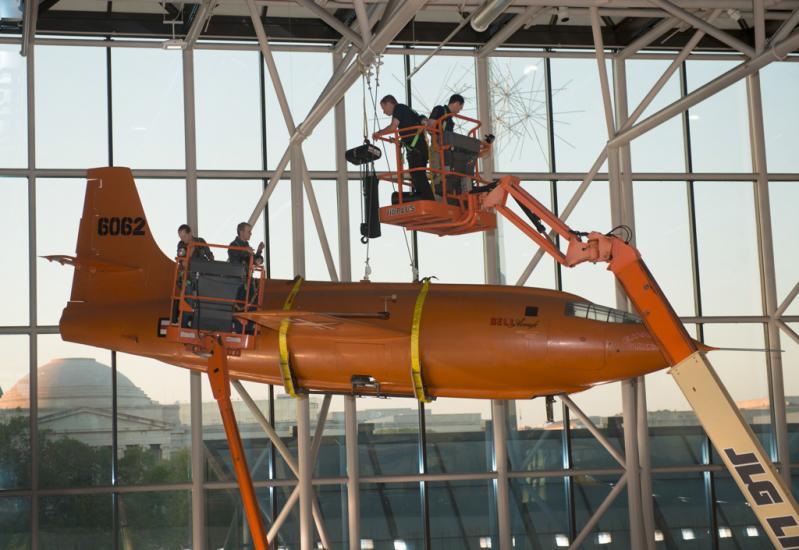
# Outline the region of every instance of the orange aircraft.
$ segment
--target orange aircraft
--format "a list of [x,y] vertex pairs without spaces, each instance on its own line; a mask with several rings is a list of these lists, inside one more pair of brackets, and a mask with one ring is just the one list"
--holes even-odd
[[[575,295],[551,290],[511,286],[360,282],[352,283],[270,280],[235,285],[257,288],[246,307],[232,308],[236,296],[223,303],[223,298],[192,299],[180,283],[196,274],[186,260],[179,267],[159,249],[153,238],[129,168],[100,168],[90,170],[75,256],[49,257],[75,267],[71,297],[59,322],[63,340],[149,357],[178,366],[205,372],[208,353],[200,353],[200,326],[227,326],[226,346],[234,351],[227,363],[232,378],[287,386],[287,390],[410,396],[445,397],[520,399],[580,391],[597,384],[646,374],[667,367],[666,361],[642,322],[632,314],[593,304]],[[216,282],[232,264],[216,261],[197,278],[200,296],[221,286]],[[181,321],[172,318],[173,301],[180,301]],[[256,278],[262,270],[251,268]],[[199,310],[199,325],[193,309]]]

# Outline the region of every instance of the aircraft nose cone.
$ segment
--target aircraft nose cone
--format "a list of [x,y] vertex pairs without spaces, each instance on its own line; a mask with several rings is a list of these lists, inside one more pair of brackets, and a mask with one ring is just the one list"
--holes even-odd
[[657,345],[643,325],[629,326],[609,330],[606,348],[606,368],[613,378],[624,378],[641,375],[659,370],[669,366],[666,360]]

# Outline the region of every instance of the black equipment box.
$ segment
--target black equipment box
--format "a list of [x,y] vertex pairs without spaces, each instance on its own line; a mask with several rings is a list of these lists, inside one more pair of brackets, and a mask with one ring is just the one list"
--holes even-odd
[[355,165],[363,165],[374,161],[380,159],[382,155],[379,147],[369,143],[364,144],[346,151],[345,156],[347,161]]

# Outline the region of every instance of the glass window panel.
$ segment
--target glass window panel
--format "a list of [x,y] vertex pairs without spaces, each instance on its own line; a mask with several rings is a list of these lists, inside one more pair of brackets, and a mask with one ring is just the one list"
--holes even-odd
[[[205,497],[206,510],[206,547],[210,549],[227,548],[233,549],[245,548],[251,545],[251,541],[249,529],[243,509],[238,489],[208,490]],[[267,528],[273,520],[272,508],[268,489],[256,489],[256,495],[263,518],[264,523]],[[275,548],[285,544],[284,533],[297,530],[298,523],[296,519],[298,506],[294,506],[290,514],[290,517],[279,532]],[[278,512],[290,493],[291,488],[275,488],[276,504]],[[270,543],[270,548],[274,546]]]
[[[631,163],[634,172],[685,172],[685,156],[683,138],[683,127],[681,117],[674,117],[631,142]],[[672,60],[641,60],[631,59],[626,61],[626,72],[628,103],[628,114],[632,114],[670,64]],[[638,119],[640,121],[680,98],[680,83],[679,70],[668,81],[664,87]]]
[[[610,306],[615,305],[615,277],[600,265],[585,264],[573,269],[562,269],[563,290],[574,293],[594,303]],[[577,231],[607,231],[611,229],[609,187],[606,181],[593,181],[566,222]],[[577,182],[557,182],[558,204],[565,208],[579,185]],[[561,239],[561,248],[565,253],[566,243]]]
[[[352,269],[353,280],[363,279],[366,261],[368,258],[370,271],[369,279],[378,282],[409,282],[414,278],[411,267],[412,233],[399,226],[381,224],[381,237],[370,240],[368,246],[361,242],[360,226],[362,218],[363,203],[360,182],[351,181],[348,196],[349,201]],[[392,187],[384,182],[379,188],[380,205],[389,205]]]
[[[697,242],[703,315],[749,315],[762,313],[757,240],[752,182],[703,182],[694,183],[697,224]],[[734,234],[734,246],[729,245]]]
[[[492,130],[496,137],[493,152],[496,170],[506,172],[549,172],[549,124],[547,111],[546,62],[540,58],[512,58],[490,57],[489,62],[489,87],[491,99]],[[561,112],[560,121],[566,123],[573,121],[574,115]]]
[[[693,172],[748,172],[752,170],[749,136],[747,96],[744,81],[739,81],[693,107],[689,111],[689,121],[691,140],[691,153]],[[688,94],[737,65],[736,61],[726,61],[688,60],[685,65],[687,73]]]
[[0,311],[0,326],[23,325],[29,323],[29,279],[28,260],[29,256],[28,241],[28,205],[27,180],[20,178],[0,178],[0,204],[4,205],[3,214],[0,218],[0,234],[14,237],[3,239],[2,253],[4,261],[0,263],[0,279],[3,283],[0,292],[0,301],[4,304]]
[[489,400],[461,399],[446,398],[437,400],[425,406],[425,421],[427,448],[427,472],[432,473],[475,472],[486,472],[492,470],[492,454],[491,405]]
[[419,550],[424,548],[421,509],[421,500],[418,483],[395,483],[390,484],[360,484],[361,535],[361,546],[365,547],[363,540],[371,540],[375,549],[396,549]]
[[[418,473],[420,469],[419,454],[419,414],[417,401],[406,398],[393,398],[388,402],[374,398],[358,399],[357,407],[359,455],[359,467],[361,476],[371,476]],[[363,501],[360,508],[364,509]]]
[[26,59],[19,54],[19,44],[1,44],[0,49],[0,167],[13,168],[27,167],[27,82]]
[[31,504],[29,498],[5,497],[0,499],[0,547],[12,550],[24,550],[31,548]]
[[429,507],[431,547],[437,549],[499,547],[497,530],[494,483],[490,480],[432,482],[427,485]]
[[792,91],[799,88],[799,67],[793,63],[770,63],[760,71],[763,119],[765,136],[768,172],[799,172],[799,160],[792,145],[796,140],[799,123],[799,109]]
[[[347,148],[351,148],[363,143],[364,109],[367,121],[367,137],[371,140],[371,134],[388,124],[388,120],[382,112],[378,103],[381,98],[388,94],[394,95],[399,102],[406,103],[405,84],[404,56],[387,54],[383,56],[377,77],[379,81],[378,87],[373,77],[371,81],[371,89],[360,82],[350,87],[345,96],[345,105]],[[383,150],[383,157],[375,165],[376,170],[381,171],[395,169],[395,150],[385,147],[381,141],[380,145]],[[352,165],[347,165],[352,169]]]
[[171,548],[180,549],[192,547],[191,508],[191,493],[187,491],[171,491],[169,492],[134,493],[119,495],[118,513],[119,523],[119,539],[132,548]]
[[272,193],[267,206],[268,210],[270,233],[267,245],[270,262],[271,278],[293,279],[295,275],[293,260],[293,246],[291,229],[292,225],[291,218],[291,183],[287,180],[281,180]]
[[[624,488],[615,499],[610,507],[602,516],[598,523],[581,548],[604,549],[627,549],[630,543],[627,488]],[[618,481],[618,476],[582,476],[573,478],[576,526],[584,525],[593,514]]]
[[553,424],[547,423],[545,402],[542,398],[529,401],[517,401],[509,402],[508,419],[508,452],[512,471],[528,471],[560,469],[564,467],[563,458],[563,406],[559,403],[553,404]]
[[[31,461],[30,432],[29,337],[25,335],[2,335],[0,339],[0,345],[4,358],[4,365],[0,372],[0,489],[26,488],[30,486],[30,465]],[[2,502],[14,504],[11,500]]]
[[[294,124],[299,125],[307,116],[332,74],[332,57],[331,53],[294,51],[292,52],[275,52],[274,56],[281,82],[288,101]],[[334,123],[332,108],[303,143],[302,147],[309,170],[335,170]],[[273,168],[277,166],[288,146],[289,134],[270,77],[266,72],[266,84],[267,156],[269,168]]]
[[176,254],[176,247],[178,239],[177,229],[180,224],[185,223],[186,215],[185,181],[174,179],[146,179],[140,178],[136,180],[136,185],[148,225],[157,244],[168,258],[173,259]]
[[98,495],[73,495],[40,497],[39,522],[39,543],[41,548],[113,548],[113,538],[112,497],[109,493]]
[[647,375],[645,379],[652,467],[682,465],[703,463],[703,450],[706,443],[706,437],[693,411],[675,381],[664,369]]
[[661,288],[678,315],[686,316],[695,314],[692,266],[691,241],[686,186],[684,182],[641,181],[634,184],[636,246],[641,252],[643,258]]
[[79,225],[82,214],[86,183],[84,179],[47,179],[36,179],[36,195],[37,253],[40,257],[37,261],[37,304],[39,325],[57,325],[62,311],[70,297],[73,274],[74,269],[47,261],[40,256],[63,254],[75,254]]
[[[466,99],[461,115],[472,118],[477,118],[477,103],[475,81],[475,63],[472,57],[438,55],[429,60],[412,78],[413,107],[421,116],[428,116],[436,105],[446,105],[451,95],[460,94]],[[410,56],[411,70],[429,57],[426,55]],[[462,131],[460,124],[456,123],[456,131]],[[468,128],[473,127],[469,123]]]
[[[218,405],[214,399],[207,377],[202,375],[202,407],[203,439],[205,450],[206,479],[210,481],[235,481],[230,452]],[[231,398],[248,465],[253,479],[268,479],[270,475],[270,445],[266,434],[257,422],[237,391],[232,391]],[[286,427],[288,418],[296,418],[293,400],[287,398],[275,401],[275,428],[281,436],[287,436],[291,431]],[[269,386],[264,384],[245,383],[243,385],[265,417],[269,420]],[[182,412],[182,422],[190,426],[190,409],[184,405]],[[282,477],[293,476],[280,458]],[[284,437],[284,441],[288,446],[292,446],[291,442]],[[318,411],[318,403],[316,407],[311,409]]]
[[[336,271],[339,272],[338,220],[336,182],[332,180],[320,180],[311,182],[319,209],[322,222]],[[306,249],[306,279],[313,280],[329,281],[331,278],[324,258],[320,241],[308,201],[308,197],[304,195],[304,225]]]
[[[237,237],[236,229],[239,223],[248,220],[256,203],[262,194],[263,188],[263,180],[204,180],[198,180],[198,216],[199,228],[195,231],[196,235],[205,239],[208,243],[228,245]],[[264,219],[263,213],[253,228],[250,244],[253,248],[257,248],[260,242],[266,242]],[[227,260],[227,252],[223,249],[213,249],[216,260]],[[284,185],[279,185],[270,199],[270,214],[275,208],[278,190]],[[176,225],[172,232],[177,242]],[[276,233],[276,235],[286,235],[285,231]],[[264,257],[269,253],[265,250]],[[174,255],[175,244],[172,249]]]
[[190,451],[191,441],[189,371],[148,358],[117,353],[118,445],[118,483],[123,484],[148,484],[185,482],[191,479]]
[[[551,64],[555,146],[555,166],[558,171],[588,171],[607,141],[608,136],[597,64],[594,59],[552,59]],[[608,74],[612,71],[608,62]]]
[[[623,454],[624,447],[623,436],[621,384],[611,383],[596,386],[586,391],[571,395],[572,399],[580,408],[594,423],[619,452]],[[577,468],[616,468],[620,465],[595,438],[575,415],[571,415],[572,465]]]
[[38,340],[38,421],[40,453],[40,486],[46,488],[109,485],[111,481],[112,416],[110,351],[62,341],[60,335],[39,335]]
[[773,547],[760,525],[751,508],[744,498],[739,488],[726,472],[714,474],[713,478],[715,491],[717,520],[719,527],[728,527],[730,537],[719,538],[719,549],[736,549],[740,548],[753,549],[769,549]]
[[185,168],[183,92],[181,51],[146,48],[114,48],[112,52],[112,75],[114,164],[140,169],[145,168],[176,169]]
[[[743,416],[765,443],[765,448],[770,449],[771,420],[768,382],[766,368],[766,353],[761,353],[734,351],[714,351],[709,354],[709,358],[721,380]],[[763,324],[705,324],[704,329],[704,341],[710,346],[761,349],[765,347]]]
[[106,49],[97,47],[51,46],[35,46],[36,106],[36,163],[38,168],[86,168],[92,166],[102,166],[108,164],[108,131]]
[[[503,216],[498,216],[499,237],[501,242],[501,263],[506,284],[515,284],[539,248],[534,241]],[[554,289],[556,285],[556,272],[555,261],[550,255],[545,254],[526,282],[525,286]],[[554,211],[554,206],[551,199],[551,183],[543,181],[524,181],[521,186],[541,203]],[[514,200],[508,200],[507,206],[524,221],[528,221],[527,217]]]
[[[567,545],[569,529],[569,518],[567,510],[566,489],[563,478],[519,478],[510,480],[510,505],[511,531],[514,542],[514,548],[524,550],[553,549]],[[499,547],[494,543],[493,548]]]
[[[788,294],[799,281],[799,257],[796,253],[796,236],[799,232],[799,219],[796,215],[796,206],[799,202],[799,182],[769,182],[772,228],[772,233],[775,262],[775,273],[777,289],[777,301],[781,304]],[[799,315],[799,299],[795,299],[786,311],[786,315]]]
[[707,508],[707,501],[702,473],[678,473],[676,474],[654,474],[652,482],[653,486],[656,528],[662,536],[662,543],[658,544],[657,548],[676,548],[701,549],[712,548],[712,535],[709,531]]
[[196,103],[197,165],[199,169],[261,169],[263,165],[262,154],[260,81],[258,67],[260,55],[255,51],[209,50],[194,50],[195,95]]
[[483,255],[483,232],[475,232],[462,235],[441,237],[430,233],[418,232],[419,252],[419,267],[420,277],[435,276],[436,282],[445,283],[461,283],[480,284],[484,282],[485,278]]

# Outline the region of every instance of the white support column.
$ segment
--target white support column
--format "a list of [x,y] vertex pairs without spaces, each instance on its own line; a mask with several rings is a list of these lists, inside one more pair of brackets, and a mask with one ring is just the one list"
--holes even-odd
[[[476,61],[478,116],[482,124],[481,128],[482,136],[492,133],[492,116],[490,92],[490,78],[489,57],[477,57]],[[503,284],[504,278],[502,273],[501,250],[501,238],[499,224],[496,230],[483,232],[483,245],[485,280],[487,284]],[[483,177],[490,180],[494,175],[494,160],[492,155],[481,159],[481,173]]]
[[499,545],[499,550],[513,550],[510,523],[509,479],[508,474],[509,470],[506,435],[507,417],[507,402],[502,400],[492,400],[492,414],[494,454],[494,467],[497,473],[497,477],[495,481],[495,488]]
[[[763,120],[761,86],[759,73],[755,73],[747,77],[747,92],[749,108],[749,121],[753,168],[757,176],[754,189],[757,226],[762,299],[764,312],[769,318],[766,328],[768,337],[767,348],[774,350],[780,350],[780,328],[776,321],[776,312],[779,307],[777,296],[768,175]],[[790,487],[790,467],[782,356],[779,351],[771,351],[768,357],[768,371],[771,393],[770,397],[773,416],[773,427],[776,444],[777,459],[780,464],[780,474]]]
[[[636,383],[634,379],[621,381],[622,397],[624,442],[625,448],[625,468],[628,485],[628,509],[630,529],[630,547],[638,549],[649,548],[649,541],[645,540],[643,525],[641,490],[640,471],[638,449],[636,441],[637,434],[636,401]],[[653,538],[651,544],[655,544]]]
[[305,251],[304,213],[303,194],[303,180],[299,148],[299,145],[294,145],[291,151],[291,219],[292,247],[294,275],[306,277]]
[[347,473],[348,532],[349,550],[360,550],[360,482],[358,452],[358,432],[356,398],[347,394],[344,398],[345,416],[345,438]]
[[299,475],[298,480],[300,508],[299,520],[300,530],[300,550],[312,550],[314,545],[312,511],[312,502],[314,498],[312,483],[312,448],[310,436],[310,411],[309,398],[307,394],[299,394],[295,400],[297,413],[297,434],[298,444],[297,455]]
[[[202,386],[201,373],[191,372],[190,377],[191,458],[192,482],[192,547],[198,550],[204,550],[206,541],[205,530],[205,500],[204,477],[205,447],[203,439],[202,408]],[[186,175],[186,202],[187,222],[199,235],[198,218],[196,136],[193,55],[193,50],[183,50],[182,55],[184,107],[184,132]]]
[[[339,273],[341,281],[348,282],[352,280],[352,267],[350,233],[349,186],[347,163],[344,157],[347,148],[346,137],[346,121],[345,102],[343,98],[335,106],[334,113],[336,160],[336,168],[337,174],[336,183],[338,244],[339,254]],[[339,53],[334,53],[334,62],[339,62],[344,57]]]

